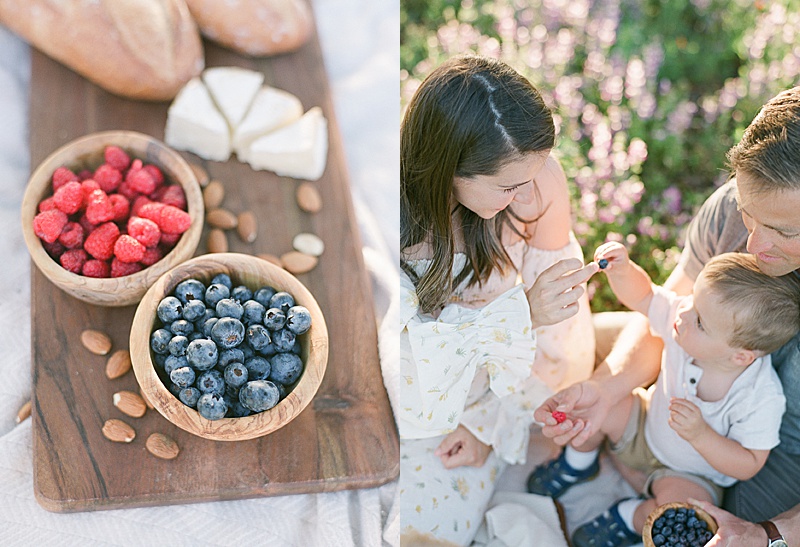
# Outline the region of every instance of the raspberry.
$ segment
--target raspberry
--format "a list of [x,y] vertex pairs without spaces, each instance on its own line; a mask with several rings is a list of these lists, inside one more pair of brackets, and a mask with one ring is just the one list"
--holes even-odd
[[93,178],[107,194],[116,190],[119,186],[123,179],[122,173],[117,169],[108,164],[102,164],[94,173]]
[[114,218],[114,213],[113,206],[106,193],[99,189],[91,192],[88,198],[86,210],[86,216],[89,221],[94,224],[99,224],[110,220]]
[[161,244],[169,248],[173,247],[177,243],[181,236],[181,234],[170,234],[162,232],[161,236],[160,243]]
[[85,169],[81,171],[77,174],[77,175],[80,181],[85,181],[83,180],[91,179],[93,175],[92,171],[88,170],[89,169]]
[[129,217],[130,211],[130,204],[128,199],[124,196],[120,194],[111,194],[109,198],[114,212],[114,216],[112,220],[119,222],[125,221]]
[[87,253],[82,249],[71,249],[62,254],[59,259],[60,264],[67,270],[76,274],[81,274],[83,266],[88,258]]
[[153,193],[156,188],[156,182],[152,175],[147,171],[143,169],[135,170],[131,169],[126,176],[125,180],[134,191],[147,195]]
[[78,220],[79,224],[81,225],[84,230],[84,234],[87,235],[93,231],[96,227],[96,225],[90,222],[84,213]]
[[140,216],[140,210],[143,205],[153,202],[146,196],[138,195],[133,201],[131,207],[131,216]]
[[52,181],[53,190],[57,191],[60,187],[69,182],[78,181],[78,176],[74,172],[69,169],[65,167],[60,167],[55,170],[53,174]]
[[117,193],[122,195],[126,197],[129,201],[133,201],[140,194],[133,189],[129,183],[123,180],[117,189]]
[[54,202],[57,208],[68,215],[75,213],[80,210],[83,204],[83,194],[80,182],[72,181],[65,184],[58,189],[53,196]]
[[105,162],[120,171],[124,171],[131,164],[131,160],[127,153],[117,146],[111,145],[105,148],[104,155]]
[[111,276],[111,267],[109,263],[105,261],[94,259],[89,259],[83,264],[82,273],[84,276],[98,278],[107,278]]
[[129,275],[142,271],[143,267],[140,263],[126,263],[121,261],[115,257],[111,263],[111,277],[120,277]]
[[[139,216],[151,220],[158,225],[161,217],[161,212],[165,205],[158,202],[154,202],[150,201],[149,203],[142,203],[142,205],[138,207],[136,202],[134,202],[133,212]],[[149,198],[146,198],[149,202]]]
[[552,411],[552,416],[556,421],[559,424],[563,422],[567,419],[567,415],[563,412],[559,411],[554,411],[553,413]]
[[36,214],[33,220],[33,225],[34,233],[41,239],[49,243],[53,243],[57,240],[68,221],[68,216],[62,211],[57,209],[53,209]]
[[157,186],[159,186],[164,183],[164,176],[161,170],[155,165],[151,164],[143,165],[143,169],[149,173],[153,177],[155,181]]
[[117,240],[120,236],[119,228],[112,222],[107,222],[102,224],[89,233],[84,243],[84,249],[95,258],[102,260],[110,259],[114,254],[114,246]]
[[191,216],[185,211],[171,205],[164,205],[161,211],[160,221],[156,221],[162,231],[171,234],[181,234],[188,230],[192,222]]
[[101,190],[99,183],[91,178],[81,181],[81,185],[84,198],[84,205],[88,204],[89,198],[91,194],[94,190]]
[[125,263],[131,263],[138,262],[143,258],[145,251],[145,246],[140,243],[140,242],[130,235],[124,234],[118,238],[114,245],[114,254],[116,258]]
[[84,229],[78,222],[68,222],[63,229],[57,241],[69,249],[74,249],[81,246],[84,240]]
[[154,247],[159,243],[161,232],[156,223],[149,219],[133,216],[128,220],[127,229],[128,233],[146,247]]
[[41,212],[54,209],[57,209],[53,196],[49,196],[51,197],[46,198],[39,203],[38,208],[38,212]]
[[164,257],[164,253],[160,247],[148,247],[145,251],[144,255],[139,262],[145,266],[150,266],[154,264]]
[[180,209],[185,210],[187,206],[187,202],[183,188],[177,184],[171,184],[173,185],[163,186],[157,190],[154,196],[155,200],[166,205],[171,205]]
[[51,243],[44,241],[42,243],[43,247],[49,255],[55,259],[58,259],[67,249],[58,241]]

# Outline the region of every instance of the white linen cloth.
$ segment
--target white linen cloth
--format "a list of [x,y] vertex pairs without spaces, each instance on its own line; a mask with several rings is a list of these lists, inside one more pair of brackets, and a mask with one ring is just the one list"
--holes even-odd
[[[395,497],[396,481],[378,488],[244,500],[66,514],[49,513],[38,505],[33,494],[31,439],[31,419],[15,425],[16,412],[31,395],[30,324],[30,259],[21,234],[19,211],[29,172],[28,127],[29,47],[0,25],[0,181],[0,260],[3,264],[4,291],[0,303],[0,449],[0,544],[5,547],[28,546],[175,546],[237,545],[328,546],[333,547],[399,545],[398,531],[387,518]],[[397,359],[396,308],[399,266],[399,111],[397,80],[399,52],[399,6],[397,0],[313,0],[313,5],[337,118],[344,143],[365,260],[372,280],[379,328],[379,350],[382,359]],[[397,393],[394,383],[386,385],[390,393]]]

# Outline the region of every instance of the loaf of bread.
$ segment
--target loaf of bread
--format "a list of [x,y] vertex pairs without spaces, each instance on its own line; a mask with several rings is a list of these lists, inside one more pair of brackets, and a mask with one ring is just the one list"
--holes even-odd
[[240,53],[251,56],[268,56],[292,51],[303,45],[309,37],[313,28],[313,17],[307,0],[185,0],[203,35],[212,40]]
[[0,22],[40,50],[108,91],[125,97],[158,101],[174,99],[181,87],[205,68],[200,34],[184,0],[0,0]]

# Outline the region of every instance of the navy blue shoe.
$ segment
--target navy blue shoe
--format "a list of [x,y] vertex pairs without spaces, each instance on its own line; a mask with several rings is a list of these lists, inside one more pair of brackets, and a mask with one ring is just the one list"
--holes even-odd
[[619,515],[618,506],[624,500],[620,500],[599,516],[576,529],[572,536],[572,547],[628,547],[640,544],[642,540],[642,536],[630,530]]
[[527,482],[527,489],[529,493],[547,496],[555,499],[561,496],[572,486],[594,479],[598,474],[600,469],[598,457],[590,467],[584,470],[576,470],[567,463],[565,457],[565,451],[562,451],[558,458],[536,468],[529,476]]

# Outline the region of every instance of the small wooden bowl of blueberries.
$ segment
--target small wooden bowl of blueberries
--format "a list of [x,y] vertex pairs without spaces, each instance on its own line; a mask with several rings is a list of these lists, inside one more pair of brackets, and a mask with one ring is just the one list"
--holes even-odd
[[269,434],[289,423],[311,402],[321,383],[328,359],[328,333],[322,312],[310,291],[290,273],[263,259],[238,253],[214,253],[193,258],[168,271],[147,291],[137,308],[131,328],[130,347],[133,369],[143,394],[156,410],[178,427],[203,438],[226,441],[246,440]]
[[718,528],[716,522],[709,514],[698,507],[685,503],[676,502],[659,505],[646,519],[642,534],[644,547],[663,547],[694,546],[703,547],[713,536]]

